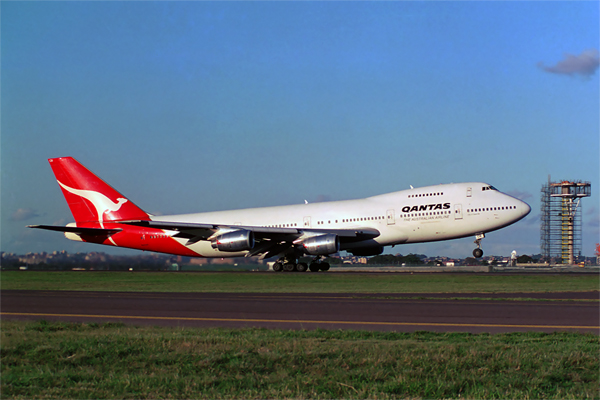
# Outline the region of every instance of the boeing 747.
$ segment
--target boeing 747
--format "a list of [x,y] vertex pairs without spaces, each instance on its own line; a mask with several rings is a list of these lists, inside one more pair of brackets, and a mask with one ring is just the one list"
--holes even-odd
[[[145,212],[98,177],[72,157],[48,159],[75,221],[65,226],[35,225],[29,227],[63,232],[68,239],[92,243],[193,257],[222,257],[258,256],[262,259],[278,256],[272,268],[276,271],[325,271],[330,268],[324,257],[344,250],[360,257],[382,254],[385,246],[446,240],[475,236],[476,247],[472,254],[478,258],[482,257],[481,241],[486,233],[506,227],[524,218],[532,209],[525,202],[501,192],[489,184],[476,182],[420,187],[362,199],[166,216],[154,216]],[[310,265],[298,260],[304,256],[315,256]]]

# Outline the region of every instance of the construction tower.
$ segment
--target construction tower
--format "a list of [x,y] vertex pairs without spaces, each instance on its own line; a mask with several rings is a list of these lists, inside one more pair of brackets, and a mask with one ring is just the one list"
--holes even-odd
[[549,261],[553,259],[564,264],[574,264],[575,256],[581,256],[581,210],[580,203],[582,198],[591,196],[591,182],[571,181],[551,182],[549,177],[548,184],[542,186],[541,194],[541,249],[543,257]]

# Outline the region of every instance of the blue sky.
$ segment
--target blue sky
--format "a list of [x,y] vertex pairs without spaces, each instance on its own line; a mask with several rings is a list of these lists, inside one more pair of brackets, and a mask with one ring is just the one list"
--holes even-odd
[[[554,180],[579,179],[592,182],[592,197],[583,201],[583,254],[591,256],[599,239],[599,83],[598,78],[599,2],[550,2],[1,2],[1,251],[20,253],[46,251],[111,251],[106,247],[69,242],[61,234],[25,229],[28,224],[66,224],[72,218],[46,159],[65,155],[76,158],[149,213],[164,214],[195,212],[357,198],[431,184],[470,181],[485,181],[530,203],[533,213],[518,224],[488,235],[482,244],[487,255],[532,254],[539,253],[540,188],[550,174]],[[473,237],[454,241],[396,247],[391,252],[465,257],[471,254]]]

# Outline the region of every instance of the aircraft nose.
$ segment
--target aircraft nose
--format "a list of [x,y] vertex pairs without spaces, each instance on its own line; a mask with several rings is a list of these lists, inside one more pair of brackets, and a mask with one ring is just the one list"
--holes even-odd
[[531,207],[526,203],[522,201],[521,202],[521,207],[519,207],[522,211],[522,217],[524,217],[528,215],[531,211]]

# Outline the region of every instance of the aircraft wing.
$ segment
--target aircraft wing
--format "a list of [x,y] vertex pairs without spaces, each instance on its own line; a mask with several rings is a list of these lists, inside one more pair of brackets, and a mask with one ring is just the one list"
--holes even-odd
[[324,234],[329,233],[339,235],[341,242],[371,239],[377,237],[380,233],[377,229],[369,228],[343,229],[326,229],[304,228],[279,228],[252,226],[236,225],[201,224],[195,223],[171,222],[140,220],[138,221],[120,221],[120,223],[145,227],[176,231],[180,232],[174,236],[177,237],[198,238],[198,240],[208,240],[217,232],[224,229],[231,230],[245,230],[252,231],[257,239],[266,238],[281,239],[296,239],[304,233],[320,233]]
[[288,228],[282,228],[251,226],[207,224],[140,220],[135,221],[119,221],[125,224],[174,231],[178,231],[173,237],[188,238],[187,246],[202,240],[210,240],[218,235],[222,231],[246,230],[253,232],[257,243],[254,249],[247,256],[254,256],[259,255],[263,258],[271,257],[284,251],[293,245],[295,240],[306,234],[313,236],[321,234],[337,234],[341,243],[359,241],[371,239],[381,235],[378,230],[371,228],[341,229]]

